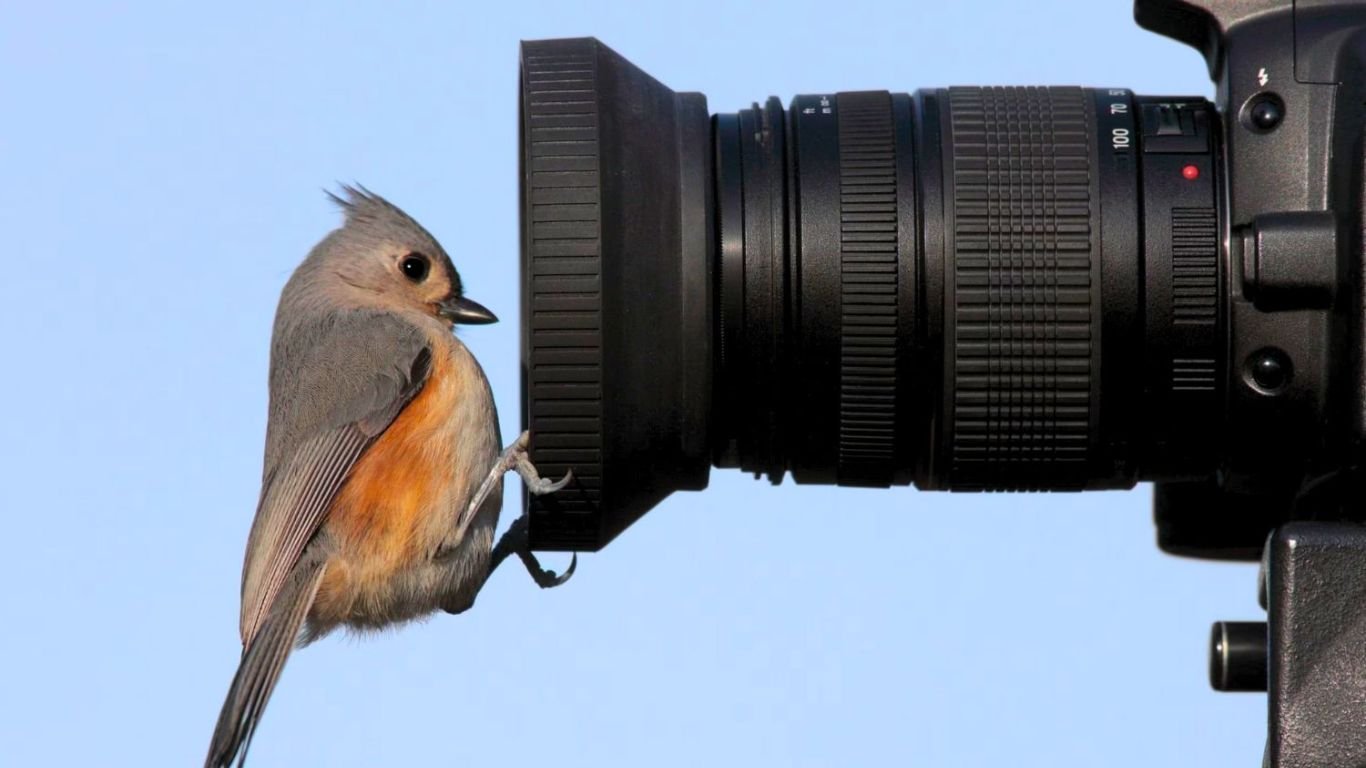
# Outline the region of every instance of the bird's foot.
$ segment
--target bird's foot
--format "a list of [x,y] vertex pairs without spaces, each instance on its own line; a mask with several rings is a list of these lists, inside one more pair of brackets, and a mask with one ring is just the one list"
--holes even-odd
[[516,554],[536,584],[544,589],[559,586],[569,580],[575,571],[577,563],[577,554],[572,555],[571,562],[563,574],[557,574],[553,571],[542,567],[535,555],[529,548],[529,532],[527,515],[523,515],[514,522],[496,544],[491,554],[488,572],[490,575],[509,555]]
[[557,481],[541,478],[529,455],[529,432],[524,431],[517,439],[505,449],[499,458],[491,468],[479,487],[471,497],[459,521],[459,538],[463,537],[464,529],[475,516],[491,493],[500,485],[503,475],[514,470],[520,475],[533,495],[543,495],[557,491],[566,486],[573,478],[572,472],[566,472],[565,476]]
[[[559,480],[543,479],[530,459],[529,450],[530,434],[524,431],[514,442],[507,447],[470,503],[469,510],[477,510],[490,491],[506,472],[515,470],[523,479],[530,493],[537,496],[552,493],[565,487],[572,479],[572,472],[568,472]],[[488,571],[489,576],[509,555],[516,554],[537,585],[543,588],[556,587],[566,582],[574,573],[577,563],[576,553],[563,575],[542,567],[529,546],[529,518],[524,514],[513,523],[496,544],[491,554]]]
[[551,480],[540,476],[537,469],[530,459],[529,450],[529,432],[525,431],[504,452],[502,461],[508,470],[515,470],[522,478],[530,493],[534,495],[543,495],[559,491],[571,482],[573,476],[572,471],[566,471],[565,475],[558,480]]

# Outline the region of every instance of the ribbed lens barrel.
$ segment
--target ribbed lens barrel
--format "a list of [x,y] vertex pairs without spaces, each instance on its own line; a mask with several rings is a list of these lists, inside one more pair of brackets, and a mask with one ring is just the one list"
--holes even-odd
[[900,231],[912,229],[910,191],[902,192],[903,181],[909,181],[909,134],[895,129],[897,111],[905,124],[909,119],[909,99],[876,92],[844,95],[837,125],[839,162],[839,287],[840,293],[838,418],[835,475],[842,484],[885,484],[893,478],[899,455],[905,453],[898,428],[898,414],[910,405],[899,401],[906,367],[898,364],[897,344],[902,315],[909,317],[914,307],[901,293],[900,276],[903,264],[909,263],[912,249],[901,245]]
[[944,130],[945,182],[945,347],[946,389],[942,404],[943,483],[954,488],[1081,488],[1095,475],[1094,452],[1100,442],[1101,288],[1099,177],[1094,103],[1080,88],[967,88],[950,89]]
[[[1216,185],[1209,106],[1202,101],[1137,99],[1128,91],[1054,87],[963,87],[904,94],[869,92],[798,96],[784,113],[777,101],[713,119],[719,259],[717,293],[716,462],[780,479],[788,471],[799,482],[875,485],[906,484],[953,490],[1072,490],[1131,487],[1140,477],[1162,477],[1167,466],[1208,467],[1208,443],[1198,435],[1215,431],[1220,381]],[[1170,461],[1174,445],[1187,452]]]
[[780,479],[789,469],[798,481],[882,486],[910,482],[912,391],[908,384],[910,357],[899,349],[911,336],[915,306],[914,184],[909,96],[879,92],[799,97],[786,113],[778,101],[714,118],[719,245],[716,397],[717,463]]

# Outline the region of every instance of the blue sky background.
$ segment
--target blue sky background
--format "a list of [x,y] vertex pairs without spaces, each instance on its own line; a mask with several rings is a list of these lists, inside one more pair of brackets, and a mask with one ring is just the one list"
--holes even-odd
[[[320,189],[354,179],[393,199],[426,224],[454,256],[471,294],[510,321],[462,332],[489,372],[509,436],[518,430],[516,90],[518,39],[594,34],[675,89],[705,91],[712,111],[733,111],[771,94],[982,83],[1067,83],[1208,95],[1205,67],[1195,53],[1135,28],[1128,2],[634,2],[101,4],[0,0],[0,229],[5,239],[0,345],[5,351],[0,489],[6,544],[0,562],[0,763],[7,765],[197,766],[237,659],[237,597],[242,549],[259,488],[269,329],[277,293],[299,258],[339,220]],[[332,637],[292,657],[252,751],[254,766],[502,765],[523,766],[1250,766],[1259,764],[1265,732],[1263,696],[1214,694],[1206,684],[1206,637],[1210,620],[1257,617],[1254,567],[1181,561],[1154,548],[1148,492],[985,497],[766,485],[738,472],[714,471],[711,490],[672,497],[603,552],[585,557],[569,586],[543,593],[515,568],[497,573],[473,611],[371,638]]]

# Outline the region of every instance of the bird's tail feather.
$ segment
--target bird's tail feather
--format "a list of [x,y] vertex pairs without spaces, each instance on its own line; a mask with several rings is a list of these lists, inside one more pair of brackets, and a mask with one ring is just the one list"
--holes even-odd
[[228,768],[237,757],[239,768],[244,764],[250,743],[265,707],[312,604],[325,570],[325,563],[301,560],[284,588],[280,591],[267,618],[247,645],[219,716],[205,763],[205,768]]

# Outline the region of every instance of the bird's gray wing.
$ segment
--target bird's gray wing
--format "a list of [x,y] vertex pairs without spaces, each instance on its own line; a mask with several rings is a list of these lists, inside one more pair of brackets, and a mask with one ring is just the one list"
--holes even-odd
[[330,505],[355,463],[421,389],[431,368],[432,353],[423,331],[392,314],[356,311],[336,313],[290,325],[277,324],[271,358],[271,400],[262,491],[247,547],[242,580],[241,635],[245,646],[255,636],[300,556],[323,523]]

